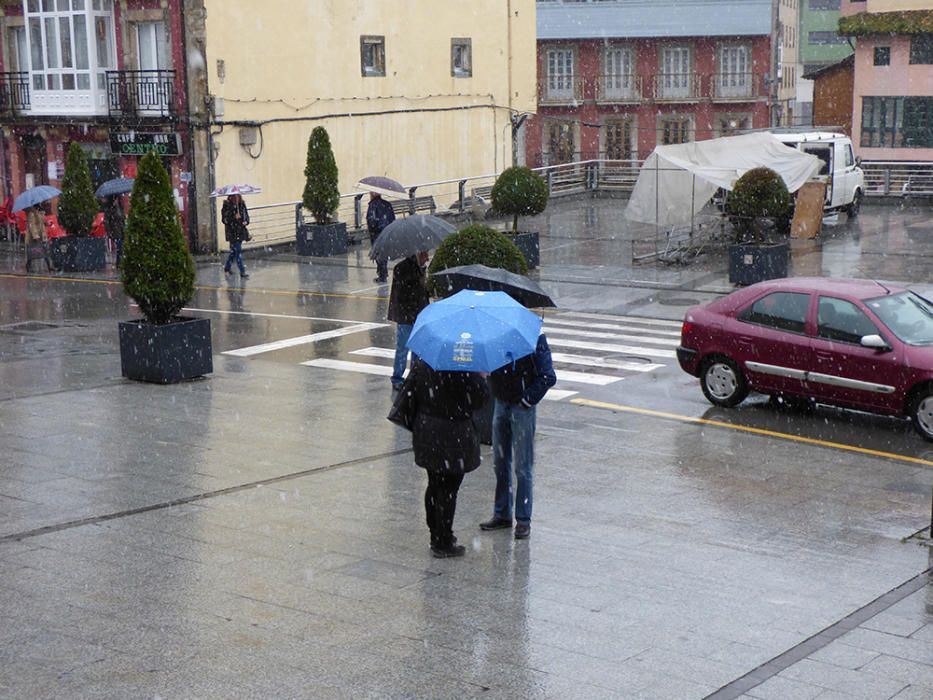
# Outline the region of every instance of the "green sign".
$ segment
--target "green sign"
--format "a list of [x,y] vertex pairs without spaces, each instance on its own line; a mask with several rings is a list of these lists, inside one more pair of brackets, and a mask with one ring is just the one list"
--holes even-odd
[[141,156],[152,151],[160,156],[177,156],[181,154],[181,140],[178,133],[170,132],[144,132],[128,131],[126,132],[111,132],[110,137],[112,153],[119,155],[128,155]]

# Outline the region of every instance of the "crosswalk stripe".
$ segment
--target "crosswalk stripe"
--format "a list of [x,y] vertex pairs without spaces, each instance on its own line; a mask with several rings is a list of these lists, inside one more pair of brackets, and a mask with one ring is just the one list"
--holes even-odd
[[563,328],[547,327],[546,332],[549,338],[554,334],[567,334],[580,337],[598,338],[612,340],[626,340],[665,346],[672,347],[677,347],[680,343],[678,339],[660,338],[652,338],[644,336],[612,333],[597,331],[586,331],[574,328]]
[[367,347],[366,348],[350,351],[349,354],[354,355],[358,355],[372,357],[377,357],[390,359],[394,359],[395,354],[395,350],[390,348]]
[[607,360],[600,357],[586,356],[555,352],[552,352],[552,360],[557,363],[563,363],[598,367],[606,369],[615,369],[639,372],[650,372],[665,366],[662,364],[642,362],[631,362]]
[[278,350],[295,346],[314,343],[319,341],[343,336],[382,327],[386,324],[378,323],[360,323],[354,325],[327,331],[265,343],[263,344],[226,351],[220,354],[242,357],[248,357],[254,355]]
[[[300,363],[302,366],[306,366],[344,371],[349,371],[368,374],[391,377],[393,371],[392,367],[383,365],[337,360],[326,358],[320,358]],[[579,392],[566,390],[552,389],[545,395],[545,400],[560,400],[577,394]]]
[[628,355],[654,357],[669,359],[677,358],[675,352],[666,350],[636,346],[612,344],[570,340],[558,337],[553,338],[549,337],[549,345],[561,347],[566,347],[589,350],[598,350],[616,353],[623,353]]
[[618,321],[639,323],[644,325],[670,327],[671,328],[681,328],[683,322],[660,319],[648,318],[629,316],[616,316],[608,314],[600,314],[580,312],[562,312],[554,318],[580,318],[597,320],[602,321]]
[[667,330],[656,328],[647,328],[631,325],[621,325],[609,323],[595,323],[587,321],[574,321],[549,317],[545,321],[546,328],[555,325],[619,331],[630,331],[650,333],[658,335],[674,337],[680,338],[681,334],[680,330]]

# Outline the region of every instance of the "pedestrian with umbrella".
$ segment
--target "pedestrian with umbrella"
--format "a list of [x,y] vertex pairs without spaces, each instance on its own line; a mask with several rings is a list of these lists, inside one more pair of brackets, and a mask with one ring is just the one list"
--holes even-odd
[[104,215],[105,226],[108,237],[113,241],[115,250],[115,267],[120,269],[122,258],[122,252],[125,227],[125,215],[122,201],[120,193],[108,196],[105,204]]
[[222,207],[222,222],[225,228],[225,237],[230,245],[230,251],[224,266],[224,272],[228,275],[232,274],[231,269],[234,262],[237,264],[241,278],[245,279],[249,277],[242,257],[242,243],[250,239],[248,228],[250,221],[248,210],[241,195],[237,192],[228,195]]
[[52,269],[48,248],[48,236],[45,213],[40,205],[60,195],[61,191],[54,187],[46,185],[40,185],[26,190],[16,197],[13,203],[12,212],[26,211],[26,270],[29,271],[31,261],[37,259],[44,259],[48,271]]
[[[395,220],[395,214],[391,204],[382,198],[381,194],[377,192],[370,192],[370,200],[367,210],[366,218],[371,244],[375,244],[383,230]],[[387,281],[388,269],[388,258],[381,256],[375,258],[377,274],[373,281],[383,285]]]
[[395,265],[389,299],[387,319],[396,323],[396,344],[393,371],[391,379],[393,390],[400,390],[404,382],[404,375],[408,362],[409,351],[407,343],[418,315],[429,303],[425,268],[429,255],[427,251],[423,250],[405,258]]

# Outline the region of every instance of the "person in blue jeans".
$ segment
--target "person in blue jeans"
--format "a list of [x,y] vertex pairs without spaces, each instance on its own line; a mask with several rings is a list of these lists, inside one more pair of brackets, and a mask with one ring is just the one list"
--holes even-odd
[[396,343],[394,364],[391,382],[394,389],[400,389],[404,381],[404,374],[408,364],[409,353],[407,343],[417,317],[420,312],[429,302],[424,267],[428,259],[428,252],[423,251],[408,257],[396,264],[393,270],[393,277],[388,306],[388,320],[396,322]]
[[513,463],[517,482],[514,493],[515,539],[525,539],[530,536],[533,499],[534,444],[536,422],[536,406],[556,382],[549,346],[545,334],[540,334],[535,352],[492,372],[489,377],[491,393],[495,400],[492,431],[494,466],[496,481],[493,519],[480,523],[481,530],[511,529],[513,524],[513,500],[512,475]]
[[241,278],[248,278],[242,256],[242,242],[249,239],[248,226],[250,222],[248,210],[240,194],[234,194],[227,197],[222,207],[222,222],[225,228],[225,237],[230,245],[230,252],[224,267],[224,272],[229,275],[231,271],[232,264],[236,262]]

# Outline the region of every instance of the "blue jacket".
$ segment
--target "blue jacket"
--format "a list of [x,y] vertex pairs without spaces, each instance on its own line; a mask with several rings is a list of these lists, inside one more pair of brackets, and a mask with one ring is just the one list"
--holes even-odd
[[490,374],[489,381],[491,392],[495,399],[508,403],[520,404],[526,407],[534,406],[541,401],[547,392],[557,381],[552,362],[550,349],[545,335],[541,334],[538,339],[535,352],[503,367]]
[[370,201],[367,210],[366,218],[368,231],[374,234],[379,234],[390,223],[396,219],[391,203],[381,198],[377,198]]

